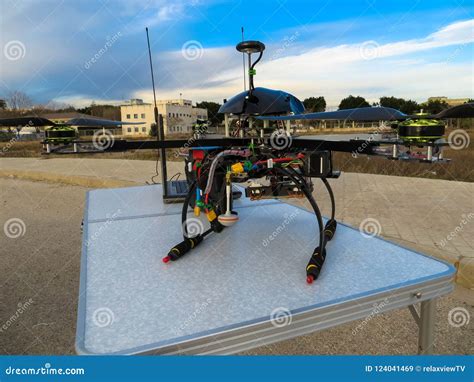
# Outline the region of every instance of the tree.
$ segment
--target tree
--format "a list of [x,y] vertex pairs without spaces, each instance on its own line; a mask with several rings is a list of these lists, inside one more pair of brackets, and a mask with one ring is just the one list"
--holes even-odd
[[208,119],[211,123],[213,125],[217,125],[221,123],[224,119],[224,115],[220,113],[218,113],[218,111],[221,106],[219,103],[207,101],[202,101],[204,102],[196,103],[196,107],[199,108],[207,109],[208,113]]
[[324,96],[319,96],[321,97],[312,97],[306,98],[303,102],[304,105],[306,110],[310,112],[321,112],[325,111],[326,107],[326,102]]
[[23,92],[19,91],[12,91],[7,95],[6,100],[7,104],[9,108],[16,111],[20,110],[24,110],[29,108],[32,106],[32,102],[28,95]]
[[0,109],[5,110],[7,106],[6,101],[2,99],[0,99]]
[[445,101],[437,100],[430,100],[426,102],[421,104],[420,103],[420,108],[422,108],[424,113],[425,112],[431,114],[436,114],[449,107],[449,106]]
[[420,107],[416,101],[410,100],[406,100],[402,98],[398,98],[391,96],[393,97],[380,97],[380,106],[393,108],[401,111],[406,114],[412,114],[418,111]]
[[96,117],[108,119],[113,120],[120,120],[121,116],[120,107],[112,105],[104,104],[97,104],[93,101],[90,106],[79,109],[77,109],[78,112]]
[[341,100],[339,107],[339,110],[357,108],[365,107],[369,107],[370,105],[363,97],[359,96],[355,96],[349,95],[349,96]]

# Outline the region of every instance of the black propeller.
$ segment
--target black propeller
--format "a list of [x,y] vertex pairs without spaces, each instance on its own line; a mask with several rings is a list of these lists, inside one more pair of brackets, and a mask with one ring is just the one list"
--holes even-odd
[[474,102],[470,102],[472,103],[467,103],[449,108],[444,110],[437,114],[433,116],[434,119],[457,118],[474,118]]
[[79,118],[75,118],[70,120],[65,123],[66,125],[75,126],[86,127],[93,126],[110,127],[114,127],[124,125],[138,125],[145,124],[145,122],[126,122],[109,120],[96,118],[88,118],[83,117]]
[[[364,107],[362,108],[348,109],[336,111],[289,115],[283,116],[265,116],[257,117],[257,119],[266,120],[339,120],[362,121],[402,121],[411,118],[420,118],[420,116],[412,116],[405,114],[398,110],[386,107]],[[449,108],[435,115],[423,116],[422,118],[442,119],[449,118],[470,118],[474,117],[474,102]]]
[[105,119],[95,118],[86,118],[84,117],[71,119],[65,123],[57,124],[50,120],[42,117],[26,116],[28,117],[22,117],[8,118],[0,119],[0,126],[33,126],[37,127],[44,126],[52,126],[63,125],[76,126],[87,127],[91,126],[110,127],[114,127],[124,125],[138,125],[145,124],[145,122],[126,122],[109,120]]
[[0,126],[33,126],[37,127],[42,126],[54,126],[55,123],[45,118],[39,117],[17,117],[15,118],[8,118],[0,119]]

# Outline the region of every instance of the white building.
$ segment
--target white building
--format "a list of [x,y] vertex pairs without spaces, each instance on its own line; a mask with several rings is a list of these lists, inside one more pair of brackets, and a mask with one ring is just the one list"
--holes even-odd
[[[208,119],[207,109],[192,107],[192,100],[176,99],[178,100],[157,100],[158,111],[163,117],[164,134],[187,133],[192,132],[192,126],[196,123],[197,119]],[[145,103],[140,99],[133,99],[128,103],[121,106],[121,120],[124,122],[145,122],[145,125],[124,125],[122,129],[123,135],[134,136],[148,136],[151,128],[151,126],[154,122],[154,105],[151,103]]]

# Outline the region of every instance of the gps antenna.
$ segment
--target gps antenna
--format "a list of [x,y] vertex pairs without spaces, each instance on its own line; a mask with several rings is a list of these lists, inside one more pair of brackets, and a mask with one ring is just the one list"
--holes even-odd
[[[154,104],[154,114],[155,124],[157,131],[157,137],[158,141],[164,141],[164,134],[163,125],[161,122],[161,116],[159,115],[156,100],[156,96],[153,67],[151,49],[150,45],[148,27],[146,27],[147,42],[151,74],[153,92]],[[161,164],[161,168],[163,191],[163,198],[166,198],[168,195],[167,178],[166,159],[166,151],[164,147],[162,147],[159,149]]]

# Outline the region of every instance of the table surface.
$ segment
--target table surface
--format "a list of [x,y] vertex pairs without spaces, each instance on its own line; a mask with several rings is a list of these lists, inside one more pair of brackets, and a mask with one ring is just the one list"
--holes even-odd
[[[79,354],[134,354],[184,344],[197,338],[215,341],[218,334],[261,323],[271,322],[280,330],[279,324],[294,315],[350,304],[357,309],[357,303],[365,298],[396,295],[397,291],[437,280],[453,278],[454,268],[448,264],[376,237],[366,237],[357,230],[339,223],[335,237],[327,246],[327,258],[320,276],[311,286],[305,283],[305,267],[318,241],[316,217],[308,211],[274,200],[252,202],[244,197],[234,202],[241,221],[219,234],[212,234],[196,249],[178,261],[164,264],[161,260],[173,246],[182,240],[181,223],[181,204],[163,204],[161,185],[88,191],[85,212],[76,349]],[[209,224],[201,217],[205,227]]]

